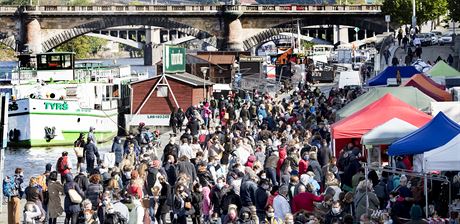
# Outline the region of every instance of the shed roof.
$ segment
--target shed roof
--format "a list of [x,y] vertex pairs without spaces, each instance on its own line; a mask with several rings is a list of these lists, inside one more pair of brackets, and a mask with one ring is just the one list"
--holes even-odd
[[[175,73],[173,74],[165,74],[166,78],[169,79],[169,78],[186,83],[196,87],[198,86],[209,85],[213,85],[214,83],[196,76],[189,73]],[[159,75],[146,79],[134,82],[130,83],[132,84],[135,84],[156,79],[161,77],[161,75]]]
[[233,55],[220,55],[206,54],[203,54],[199,55],[194,55],[197,57],[207,61],[210,63],[218,65],[224,65],[222,64],[232,65],[235,61],[235,56]]

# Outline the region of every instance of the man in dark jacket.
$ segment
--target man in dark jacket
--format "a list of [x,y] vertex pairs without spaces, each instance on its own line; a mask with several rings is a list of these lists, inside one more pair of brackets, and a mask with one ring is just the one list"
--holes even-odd
[[181,157],[180,157],[179,161],[176,167],[176,173],[177,177],[180,173],[185,173],[187,177],[191,178],[190,179],[191,185],[189,186],[188,186],[190,190],[193,182],[197,180],[197,176],[195,167],[190,161],[187,156],[183,156]]
[[166,164],[168,160],[168,156],[171,155],[173,156],[175,161],[177,161],[177,158],[179,150],[179,145],[176,144],[176,139],[175,137],[171,137],[168,144],[165,147],[163,151],[163,164]]
[[256,212],[259,219],[260,220],[265,220],[266,213],[265,208],[266,207],[269,194],[268,195],[269,185],[269,181],[266,179],[261,179],[259,182],[259,184],[255,194],[255,200]]
[[199,124],[196,118],[192,116],[190,121],[188,125],[187,126],[190,130],[191,131],[191,135],[196,137],[197,135],[198,137],[199,125]]
[[93,172],[96,159],[97,157],[97,161],[100,161],[100,156],[98,150],[96,146],[93,142],[89,141],[87,141],[89,142],[85,145],[84,150],[86,158],[87,167],[88,173],[92,174]]
[[225,183],[224,178],[218,178],[217,181],[216,185],[211,189],[210,196],[211,205],[213,206],[213,212],[217,214],[222,215],[222,205],[223,201],[222,200],[225,192],[224,188],[226,188],[226,184]]
[[121,140],[120,137],[116,136],[113,141],[111,152],[115,154],[115,166],[118,166],[121,162],[123,159],[123,149],[121,144]]
[[332,203],[332,207],[330,211],[326,214],[325,223],[326,224],[338,223],[342,223],[346,214],[341,208],[340,202],[338,201],[336,201]]
[[246,207],[255,205],[255,194],[257,189],[257,185],[255,182],[257,178],[255,174],[251,173],[253,174],[250,174],[246,177],[244,177],[248,179],[243,179],[240,189],[240,193],[241,203],[242,207]]

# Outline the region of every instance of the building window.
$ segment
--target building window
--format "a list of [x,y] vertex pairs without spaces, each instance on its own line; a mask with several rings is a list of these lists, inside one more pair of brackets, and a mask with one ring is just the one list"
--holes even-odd
[[158,86],[157,89],[157,97],[168,97],[168,87],[166,86]]

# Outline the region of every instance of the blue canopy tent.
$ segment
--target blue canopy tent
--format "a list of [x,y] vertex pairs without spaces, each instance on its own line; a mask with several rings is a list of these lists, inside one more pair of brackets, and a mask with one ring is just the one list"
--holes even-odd
[[387,85],[387,79],[392,78],[396,78],[397,74],[397,71],[399,71],[401,76],[401,78],[411,78],[413,75],[421,73],[413,66],[388,66],[387,68],[374,77],[368,80],[368,85],[370,86]]
[[450,119],[443,113],[439,112],[431,121],[426,124],[416,131],[398,140],[390,145],[388,152],[389,156],[411,155],[423,153],[444,145],[460,133],[460,125]]

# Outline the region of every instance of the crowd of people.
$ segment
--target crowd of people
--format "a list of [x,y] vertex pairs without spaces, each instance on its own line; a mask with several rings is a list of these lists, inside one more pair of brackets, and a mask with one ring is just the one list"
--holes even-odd
[[[195,223],[270,223],[327,223],[403,223],[407,221],[421,223],[423,201],[420,192],[422,181],[398,175],[371,171],[366,178],[364,170],[360,162],[363,156],[357,143],[351,142],[335,155],[331,148],[330,126],[335,120],[335,112],[362,93],[360,88],[334,89],[325,94],[317,88],[300,87],[293,90],[290,96],[282,99],[255,92],[252,98],[230,93],[189,108],[184,111],[180,108],[172,112],[170,124],[173,131],[167,144],[163,146],[158,144],[159,132],[152,132],[142,123],[136,133],[129,133],[125,140],[115,136],[112,149],[115,159],[113,165],[102,160],[96,145],[90,135],[86,142],[83,134],[75,143],[75,152],[78,158],[77,173],[73,172],[68,153],[64,152],[55,165],[47,164],[45,174],[30,179],[28,186],[24,189],[23,170],[19,167],[13,175],[4,181],[4,195],[8,197],[9,223],[19,223],[22,210],[25,223],[56,223],[57,218],[65,213],[65,223],[134,223],[187,223],[188,219]],[[20,198],[27,199],[24,209],[20,207]],[[377,217],[373,213],[380,210],[389,211]],[[402,167],[407,158],[397,158]]]

